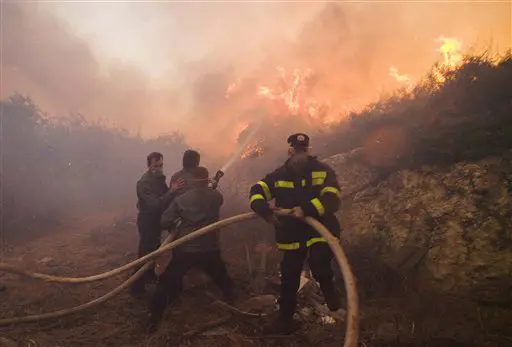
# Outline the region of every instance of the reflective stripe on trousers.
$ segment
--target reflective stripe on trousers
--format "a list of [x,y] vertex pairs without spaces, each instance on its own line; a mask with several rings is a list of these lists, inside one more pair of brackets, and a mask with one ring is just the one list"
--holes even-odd
[[[278,249],[283,250],[296,250],[300,248],[300,244],[299,242],[295,242],[293,243],[278,243],[277,245]],[[317,237],[309,239],[306,243],[306,247],[309,247],[316,243],[321,242],[328,242],[322,237]]]

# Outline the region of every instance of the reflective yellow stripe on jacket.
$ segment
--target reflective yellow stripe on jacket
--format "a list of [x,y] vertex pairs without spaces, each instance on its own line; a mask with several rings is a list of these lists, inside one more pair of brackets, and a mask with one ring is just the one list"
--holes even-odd
[[313,171],[312,174],[312,185],[322,185],[324,182],[327,176],[327,172],[325,171]]
[[259,194],[255,194],[251,196],[250,201],[250,205],[253,201],[258,200],[265,200],[263,196],[264,195]]
[[339,198],[341,195],[340,191],[337,188],[328,186],[329,187],[324,187],[320,192],[320,196],[322,196],[326,193],[332,193],[336,195]]
[[270,189],[267,184],[263,181],[260,181],[256,183],[261,186],[264,192],[265,198],[268,202],[269,201],[273,198],[272,197]]
[[274,184],[275,187],[278,188],[294,188],[294,182],[292,181],[284,181],[280,180],[282,181],[276,181]]
[[315,198],[311,200],[311,202],[316,209],[319,215],[319,216],[323,216],[325,214],[325,210],[324,206],[321,201],[317,198]]

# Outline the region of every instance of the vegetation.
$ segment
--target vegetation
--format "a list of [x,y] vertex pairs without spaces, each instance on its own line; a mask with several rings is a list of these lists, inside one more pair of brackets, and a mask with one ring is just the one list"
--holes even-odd
[[[166,168],[168,172],[178,169],[182,152],[186,147],[183,137],[176,133],[147,141],[122,130],[106,128],[100,124],[88,122],[79,115],[64,119],[49,118],[27,97],[15,95],[1,102],[3,126],[2,133],[2,189],[3,193],[2,220],[5,234],[12,233],[14,228],[32,221],[36,223],[55,221],[64,216],[89,212],[134,208],[134,183],[144,169],[145,155],[154,150],[162,151],[166,159]],[[463,64],[454,70],[441,70],[437,66],[411,91],[402,91],[389,98],[370,105],[360,113],[351,115],[348,121],[341,122],[328,131],[314,136],[315,151],[323,157],[361,147],[365,147],[367,160],[375,166],[393,170],[404,167],[415,167],[427,164],[444,165],[465,160],[475,160],[512,148],[512,54],[497,58],[482,56],[466,57]],[[252,173],[260,175],[256,167],[276,166],[280,161],[273,157],[283,154],[278,145],[276,150],[270,150],[259,160],[251,161]],[[276,134],[282,132],[276,128]]]
[[323,156],[348,151],[358,147],[367,147],[369,157],[388,157],[373,160],[391,167],[415,167],[426,164],[445,165],[465,160],[474,160],[512,148],[512,56],[510,53],[502,57],[474,56],[466,57],[462,65],[454,70],[440,70],[437,65],[412,91],[403,91],[388,99],[370,105],[360,113],[351,115],[349,121],[342,122],[327,133],[320,136],[320,142],[324,144]]
[[123,130],[109,129],[100,124],[87,122],[80,114],[64,119],[50,118],[40,111],[30,98],[19,95],[15,95],[1,102],[2,112],[2,212],[3,233],[7,235],[17,232],[19,227],[57,222],[61,217],[106,211],[118,211],[135,208],[134,194],[135,182],[145,169],[145,159],[148,153],[157,150],[164,154],[167,171],[173,171],[180,162],[182,153],[185,148],[183,137],[178,134],[173,134],[150,140],[144,140]]

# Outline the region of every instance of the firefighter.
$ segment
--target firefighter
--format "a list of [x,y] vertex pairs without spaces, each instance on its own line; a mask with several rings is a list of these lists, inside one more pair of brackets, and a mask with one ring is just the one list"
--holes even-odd
[[[148,326],[148,332],[152,333],[156,330],[166,308],[169,305],[179,298],[183,287],[183,278],[190,269],[199,268],[205,272],[221,290],[226,301],[232,303],[234,300],[233,283],[228,273],[220,251],[218,230],[209,233],[187,242],[173,249],[172,259],[160,277],[149,308],[150,312]],[[161,228],[166,229],[171,229],[171,233],[177,239],[218,221],[220,216],[220,209],[223,202],[223,197],[221,193],[208,187],[209,178],[207,169],[203,167],[198,167],[190,171],[191,177],[189,181],[191,185],[186,192],[176,198],[161,216]]]
[[[184,180],[177,180],[169,189],[166,183],[166,178],[163,172],[163,155],[158,152],[152,152],[147,157],[147,170],[138,181],[136,185],[136,190],[138,199],[137,206],[138,210],[137,223],[139,235],[138,257],[141,257],[159,248],[161,235],[160,221],[161,215],[164,210],[170,203],[175,196],[175,192],[184,186]],[[131,285],[131,292],[133,296],[138,297],[142,296],[145,291],[145,284],[152,279],[154,279],[154,275],[153,271],[148,271]]]
[[334,284],[331,262],[334,257],[326,241],[309,225],[293,217],[275,215],[268,202],[274,198],[276,208],[291,209],[293,215],[297,217],[310,216],[317,219],[327,227],[334,236],[338,237],[340,233],[340,225],[335,215],[340,205],[340,189],[335,173],[329,166],[310,155],[309,138],[306,134],[298,133],[288,137],[289,151],[289,158],[284,164],[251,187],[250,192],[250,207],[259,215],[275,227],[277,246],[284,254],[280,265],[281,277],[279,304],[279,316],[265,331],[270,334],[277,333],[290,334],[298,328],[298,324],[293,318],[297,304],[297,292],[299,287],[301,274],[305,260],[308,259],[308,264],[315,279],[319,283],[329,310],[336,311],[340,308],[340,298]]
[[191,171],[199,166],[200,162],[200,155],[197,151],[189,149],[184,152],[182,162],[183,168],[172,176],[170,180],[171,185],[176,182],[180,179],[184,180],[185,184],[176,194],[180,195],[186,191],[190,185],[188,182],[191,177]]

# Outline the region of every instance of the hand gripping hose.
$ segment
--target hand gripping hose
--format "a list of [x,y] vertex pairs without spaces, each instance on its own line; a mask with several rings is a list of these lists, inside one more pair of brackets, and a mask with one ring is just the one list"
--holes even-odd
[[[118,287],[103,296],[81,305],[66,309],[42,314],[3,319],[0,320],[0,326],[32,322],[61,317],[75,313],[98,305],[112,298],[127,288],[145,272],[151,268],[154,259],[160,255],[186,242],[225,226],[242,221],[253,219],[258,217],[253,211],[221,220],[169,243],[170,237],[167,238],[159,249],[132,262],[104,273],[92,276],[75,278],[67,277],[62,277],[30,272],[8,264],[0,263],[0,271],[8,272],[49,282],[68,283],[87,283],[111,277],[143,264],[145,265]],[[356,347],[359,333],[359,316],[358,297],[355,280],[344,252],[337,239],[329,232],[325,226],[315,219],[306,216],[303,221],[311,226],[325,239],[332,250],[343,275],[347,297],[347,320],[344,343],[341,347]],[[278,210],[274,212],[280,216],[289,215],[290,210]]]

